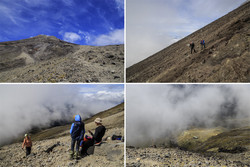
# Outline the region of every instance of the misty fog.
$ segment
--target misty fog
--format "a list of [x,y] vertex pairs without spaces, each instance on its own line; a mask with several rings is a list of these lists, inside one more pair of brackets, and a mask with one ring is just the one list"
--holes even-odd
[[46,84],[0,84],[0,119],[1,117],[0,126],[0,145],[11,142],[12,139],[20,135],[28,132],[31,128],[36,127],[50,126],[55,121],[68,121],[72,122],[74,114],[80,114],[83,119],[97,113],[115,106],[124,101],[124,94],[123,85],[106,85],[100,84],[90,85],[54,84],[56,85]]
[[170,137],[176,133],[187,129],[192,126],[204,127],[227,126],[227,122],[224,120],[231,119],[250,119],[250,85],[172,85],[164,85],[160,84],[146,85],[130,85],[132,84],[126,86],[126,123],[127,145],[139,146],[152,144],[152,141],[156,142]]

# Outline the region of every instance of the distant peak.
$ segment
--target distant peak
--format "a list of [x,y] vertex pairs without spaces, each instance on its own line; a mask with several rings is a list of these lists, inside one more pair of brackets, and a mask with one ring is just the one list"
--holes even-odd
[[55,39],[59,39],[57,37],[53,36],[45,35],[41,34],[33,37],[30,38],[44,38]]
[[49,37],[49,35],[45,35],[41,34],[33,37],[34,38],[47,37]]

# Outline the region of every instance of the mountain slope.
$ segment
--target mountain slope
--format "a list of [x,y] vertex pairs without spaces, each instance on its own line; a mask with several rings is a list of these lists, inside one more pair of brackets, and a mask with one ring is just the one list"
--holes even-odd
[[[208,25],[195,32],[188,36],[146,59],[128,68],[127,69],[127,82],[250,82],[250,55],[249,51],[250,35],[250,2],[247,3]],[[197,53],[193,54],[190,54],[190,49],[187,45],[192,41],[194,41]],[[203,38],[206,42],[206,49],[201,51],[199,42]]]
[[[69,160],[69,154],[71,139],[69,132],[70,126],[64,126],[52,128],[43,131],[36,134],[31,135],[33,142],[32,152],[30,156],[25,157],[25,152],[22,151],[21,146],[21,142],[4,146],[0,148],[0,166],[87,166],[123,166],[124,162],[124,142],[117,140],[110,140],[109,136],[110,137],[115,134],[124,136],[124,111],[122,110],[123,104],[101,113],[101,118],[103,118],[103,124],[107,129],[105,134],[103,138],[105,140],[103,144],[99,147],[95,147],[94,154],[77,160]],[[89,120],[84,121],[85,123],[86,134],[90,136],[86,130],[90,130],[93,132],[96,126],[91,117]],[[47,153],[46,150],[54,145],[56,145],[51,152]],[[100,116],[100,114],[93,116]],[[48,134],[52,136],[48,137]]]
[[16,41],[0,42],[0,82],[123,82],[124,47],[123,45],[103,46],[82,46],[63,41],[52,36],[40,35],[32,38]]

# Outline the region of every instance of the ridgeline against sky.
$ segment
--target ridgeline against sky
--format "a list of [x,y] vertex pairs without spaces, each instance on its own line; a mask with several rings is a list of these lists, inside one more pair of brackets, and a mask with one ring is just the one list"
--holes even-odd
[[124,34],[124,0],[52,0],[10,0],[0,0],[0,25],[1,29],[0,34],[0,42],[24,39],[42,34],[56,37],[69,42],[84,45],[100,45],[123,44]]
[[126,66],[129,67],[134,64],[146,58],[177,41],[201,28],[206,25],[226,14],[236,8],[240,6],[246,0],[212,0],[206,1],[188,0],[173,0],[169,1],[161,0],[156,0],[152,1],[146,0],[127,0],[126,3],[126,17],[127,23],[126,34],[126,43],[127,53]]

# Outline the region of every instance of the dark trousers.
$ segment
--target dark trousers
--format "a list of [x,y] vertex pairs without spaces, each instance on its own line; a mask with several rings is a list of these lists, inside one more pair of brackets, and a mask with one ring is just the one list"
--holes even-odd
[[75,143],[76,145],[76,151],[79,151],[80,141],[81,140],[76,140],[72,139],[71,142],[71,150],[74,151]]
[[196,49],[195,51],[194,47],[191,47],[191,54],[192,54],[193,49],[195,54],[196,53]]
[[83,155],[86,155],[87,153],[88,148],[94,145],[94,140],[92,139],[93,140],[84,141],[81,151],[82,156]]
[[26,147],[26,156],[28,156],[31,152],[31,147]]
[[201,50],[205,49],[205,44],[201,44]]

